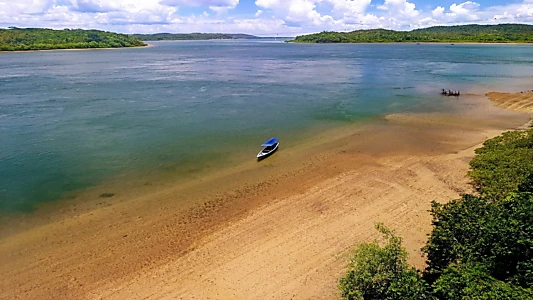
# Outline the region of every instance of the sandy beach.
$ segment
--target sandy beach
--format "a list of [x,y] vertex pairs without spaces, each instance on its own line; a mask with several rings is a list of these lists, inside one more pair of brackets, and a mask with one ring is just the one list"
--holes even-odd
[[490,92],[485,95],[495,104],[500,107],[519,112],[533,113],[533,90],[529,91],[524,91],[517,93],[506,93]]
[[89,190],[77,201],[62,204],[61,210],[43,208],[26,217],[14,217],[8,220],[12,226],[0,229],[0,287],[0,299],[339,299],[337,285],[355,245],[379,238],[373,224],[380,221],[403,237],[412,264],[420,269],[425,265],[421,250],[431,229],[429,210],[431,201],[445,202],[471,191],[466,174],[475,149],[484,141],[505,131],[521,127],[530,120],[533,100],[530,93],[515,94],[489,93],[488,97],[504,109],[496,106],[483,95],[456,98],[457,114],[397,114],[385,116],[378,122],[361,127],[346,126],[325,134],[320,144],[306,143],[294,149],[280,151],[261,163],[252,161],[174,186],[143,194],[133,187],[124,189],[113,198],[100,198],[97,192]]

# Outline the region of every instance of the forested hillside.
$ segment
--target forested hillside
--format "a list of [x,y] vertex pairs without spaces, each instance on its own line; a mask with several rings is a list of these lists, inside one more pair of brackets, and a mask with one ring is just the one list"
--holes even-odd
[[143,42],[136,38],[123,34],[93,30],[72,29],[58,30],[34,28],[12,28],[6,29],[0,29],[0,51],[31,50],[70,49],[99,48],[114,48],[125,47],[146,46]]
[[502,24],[498,25],[471,25],[449,26],[439,26],[409,31],[398,31],[382,29],[360,30],[349,32],[324,32],[296,37],[292,42],[309,43],[361,43],[412,42],[459,42],[492,43],[533,43],[533,25],[517,24]]

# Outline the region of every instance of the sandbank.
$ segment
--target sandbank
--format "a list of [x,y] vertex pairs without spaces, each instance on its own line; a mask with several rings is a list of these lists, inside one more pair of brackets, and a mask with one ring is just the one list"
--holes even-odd
[[379,238],[373,224],[382,222],[403,237],[413,265],[421,269],[425,263],[420,251],[431,228],[431,218],[428,212],[431,201],[445,202],[471,191],[466,175],[469,161],[482,142],[505,131],[517,128],[529,121],[531,115],[502,109],[493,105],[484,96],[458,97],[458,113],[393,114],[366,126],[347,126],[325,133],[321,144],[307,143],[288,149],[283,147],[273,156],[259,163],[253,161],[204,176],[190,182],[144,194],[133,189],[117,194],[117,199],[103,199],[93,195],[85,204],[69,204],[54,216],[37,212],[30,217],[11,220],[21,225],[0,229],[0,287],[0,299],[333,299],[339,298],[337,286],[354,245]]
[[524,91],[517,93],[508,93],[490,92],[485,95],[495,104],[500,107],[519,112],[533,113],[533,90],[528,91]]

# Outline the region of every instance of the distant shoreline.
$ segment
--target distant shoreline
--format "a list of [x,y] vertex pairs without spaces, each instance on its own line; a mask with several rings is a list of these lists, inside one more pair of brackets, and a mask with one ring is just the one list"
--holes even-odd
[[314,43],[377,43],[381,42],[386,43],[460,43],[494,43],[498,44],[513,43],[531,43],[533,40],[533,25],[523,24],[509,24],[487,25],[470,24],[468,25],[446,26],[436,26],[406,31],[391,30],[382,28],[372,29],[363,29],[347,32],[324,31],[317,33],[301,35],[294,38],[293,42]]
[[100,50],[115,50],[122,49],[143,48],[151,48],[156,46],[148,43],[147,42],[145,46],[122,47],[116,47],[94,48],[62,48],[54,49],[32,50],[16,50],[12,51],[4,50],[0,51],[0,54],[7,53],[18,53],[39,52],[43,52],[64,51],[79,51]]
[[304,44],[366,44],[370,45],[375,44],[388,44],[395,45],[399,44],[418,45],[439,45],[443,44],[452,45],[456,44],[459,45],[533,45],[533,42],[529,43],[501,42],[503,43],[487,42],[429,42],[328,42],[324,43],[316,42],[309,42],[301,41],[289,40],[285,43]]

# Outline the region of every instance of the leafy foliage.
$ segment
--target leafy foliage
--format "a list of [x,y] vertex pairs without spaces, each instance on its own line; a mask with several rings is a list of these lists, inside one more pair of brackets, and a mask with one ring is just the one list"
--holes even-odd
[[457,265],[452,265],[446,269],[440,278],[434,283],[433,287],[434,295],[440,299],[469,299],[492,300],[520,300],[533,299],[533,291],[501,281],[499,281],[489,275],[485,267],[479,264],[461,264]]
[[479,228],[488,213],[485,209],[487,203],[482,199],[469,195],[464,195],[461,199],[452,201],[443,205],[433,202],[431,212],[433,216],[433,230],[426,245],[423,250],[427,253],[427,264],[426,275],[430,280],[438,277],[450,264],[477,255],[464,248],[472,242],[476,242],[479,237]]
[[523,182],[519,185],[518,190],[520,192],[528,192],[533,193],[533,173],[532,173],[527,177],[525,178],[524,182]]
[[29,28],[24,29],[12,27],[8,29],[0,29],[0,51],[31,50],[68,49],[99,48],[112,48],[125,47],[146,46],[143,42],[136,38],[127,35],[95,30],[68,29],[60,30]]
[[424,249],[427,254],[427,278],[431,280],[438,278],[451,263],[474,263],[483,265],[489,275],[497,279],[525,287],[533,286],[533,194],[527,193],[513,193],[498,201],[490,201],[470,195],[464,195],[462,199],[453,201],[443,205],[433,203],[432,211],[434,228]]
[[407,252],[401,245],[401,238],[397,237],[389,230],[379,224],[375,226],[383,235],[388,243],[382,247],[377,242],[360,245],[356,250],[351,262],[348,273],[341,280],[340,288],[341,288],[343,299],[426,299],[427,295],[426,286],[417,271],[407,264]]
[[500,136],[492,139],[485,142],[483,147],[476,150],[477,155],[470,163],[472,169],[468,174],[473,180],[475,186],[482,195],[486,195],[497,199],[510,192],[517,191],[519,185],[524,184],[530,174],[533,174],[533,130],[519,131],[507,132]]
[[501,24],[499,25],[472,25],[450,26],[439,26],[409,31],[397,31],[381,29],[360,30],[349,32],[324,32],[313,34],[298,36],[293,40],[294,42],[309,43],[371,43],[394,42],[466,42],[497,43],[507,43],[512,42],[529,43],[533,42],[533,26],[522,24]]

